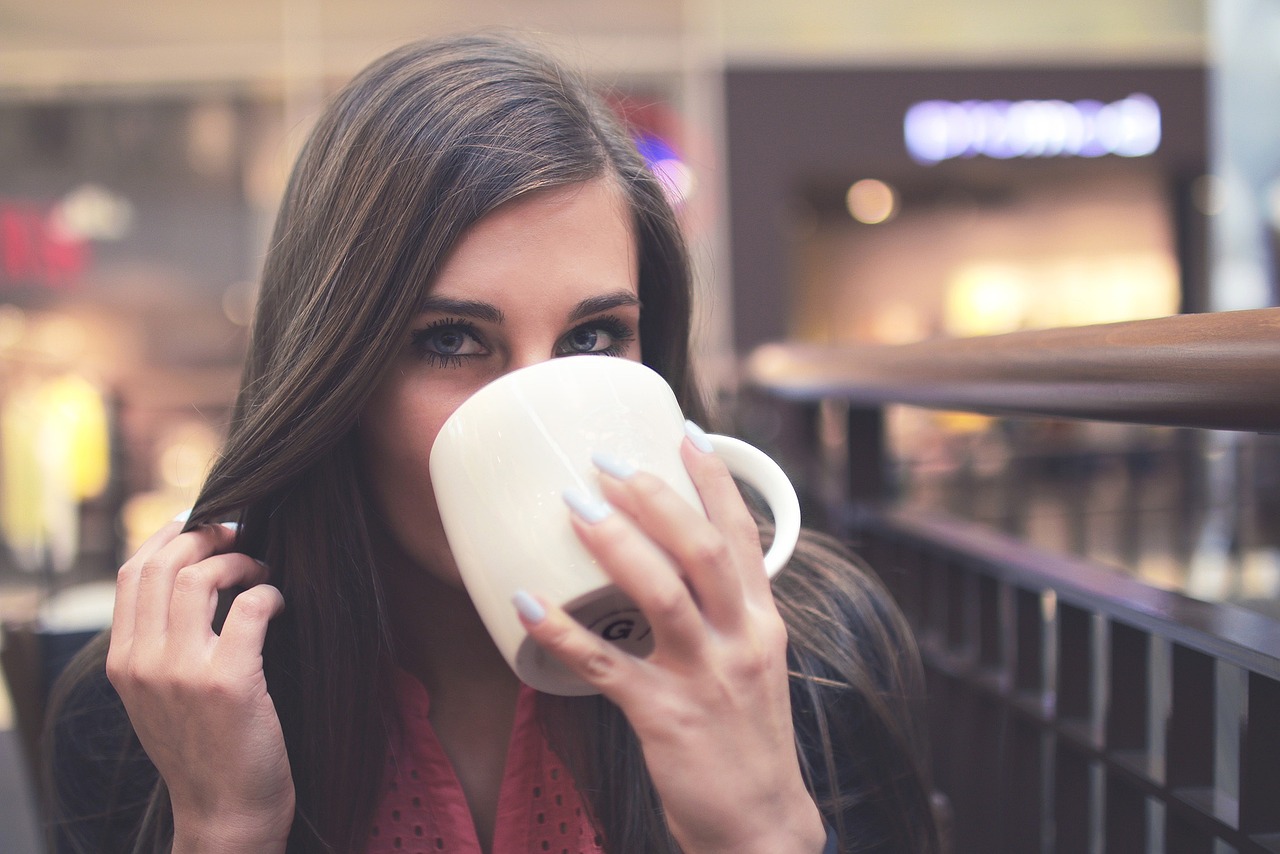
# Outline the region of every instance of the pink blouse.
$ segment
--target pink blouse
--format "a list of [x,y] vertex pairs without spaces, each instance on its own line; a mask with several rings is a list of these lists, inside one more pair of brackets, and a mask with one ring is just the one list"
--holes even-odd
[[[396,686],[404,737],[390,748],[384,789],[364,854],[405,854],[409,852],[464,854],[482,854],[476,831],[461,785],[428,720],[429,699],[423,684],[405,672],[398,673]],[[492,854],[602,854],[601,841],[568,772],[547,745],[536,717],[536,696],[532,689],[521,686],[499,797]]]

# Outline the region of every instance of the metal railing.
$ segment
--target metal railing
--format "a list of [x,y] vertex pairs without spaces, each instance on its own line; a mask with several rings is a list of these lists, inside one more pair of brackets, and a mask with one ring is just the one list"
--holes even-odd
[[918,633],[928,674],[936,783],[953,804],[955,852],[1280,852],[1280,622],[1231,604],[1203,602],[1153,587],[1086,559],[1056,555],[979,525],[891,506],[882,408],[902,403],[950,410],[1264,432],[1280,432],[1280,309],[1265,309],[882,347],[825,347],[776,343],[758,349],[748,361],[748,384],[784,406],[783,456],[812,471],[831,468],[816,424],[825,402],[837,401],[847,418],[839,489],[808,497],[823,508],[824,525],[854,542],[891,588]]

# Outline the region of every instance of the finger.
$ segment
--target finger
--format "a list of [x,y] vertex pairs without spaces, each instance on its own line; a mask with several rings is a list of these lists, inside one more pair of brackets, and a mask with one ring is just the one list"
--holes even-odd
[[140,564],[134,634],[161,634],[167,629],[174,582],[179,570],[219,553],[228,551],[234,546],[235,532],[221,525],[204,525],[175,537],[148,557]]
[[269,621],[284,610],[285,604],[283,596],[277,588],[268,584],[258,584],[238,594],[233,601],[217,642],[212,660],[214,665],[233,673],[243,673],[246,668],[253,672],[261,669],[261,658]]
[[681,456],[712,524],[727,538],[730,549],[734,553],[743,588],[752,596],[772,599],[769,581],[764,565],[758,525],[748,509],[730,471],[720,458],[704,449],[695,439],[693,433],[697,428],[691,425],[691,436],[681,445]]
[[629,471],[616,465],[609,458],[596,455],[595,462],[602,470],[601,485],[606,499],[624,512],[645,534],[674,559],[695,595],[705,618],[722,629],[735,625],[742,615],[743,588],[742,573],[734,564],[737,559],[726,536],[707,518],[659,478],[649,473]]
[[142,565],[153,555],[169,543],[181,533],[183,525],[181,521],[175,520],[162,527],[142,544],[134,555],[122,565],[118,572],[113,607],[111,640],[108,655],[108,665],[115,658],[126,655],[132,642],[136,621],[138,591]]
[[520,590],[514,598],[513,603],[527,632],[545,651],[566,667],[569,671],[619,705],[625,707],[627,693],[644,690],[640,687],[638,660],[590,632],[560,608],[550,604],[542,598]]
[[656,645],[660,648],[679,647],[691,652],[705,634],[705,624],[691,591],[669,556],[636,527],[635,523],[603,502],[585,498],[573,491],[565,493],[565,499],[573,512],[572,524],[583,545],[596,559],[605,572],[645,615],[653,629]]
[[269,573],[265,565],[241,553],[222,553],[183,567],[177,571],[169,609],[168,624],[169,641],[179,656],[191,651],[191,647],[207,643],[213,639],[212,625],[218,604],[219,591],[238,586],[250,587],[267,581]]

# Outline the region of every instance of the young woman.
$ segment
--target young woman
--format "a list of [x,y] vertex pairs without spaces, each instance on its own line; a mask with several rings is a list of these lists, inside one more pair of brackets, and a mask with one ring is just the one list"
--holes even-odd
[[710,517],[688,512],[662,483],[644,472],[601,472],[606,503],[575,516],[577,535],[648,615],[658,644],[644,661],[610,647],[531,591],[513,603],[534,639],[602,693],[585,699],[539,696],[521,686],[497,653],[460,585],[436,510],[426,463],[435,431],[461,401],[495,376],[545,359],[582,356],[640,359],[666,377],[694,422],[706,418],[689,367],[690,273],[674,214],[628,138],[582,83],[536,51],[505,39],[474,37],[408,45],[373,64],[333,99],[300,157],[285,194],[266,263],[249,357],[229,436],[189,519],[161,530],[120,570],[112,635],[89,649],[63,679],[51,723],[54,834],[60,851],[377,852],[403,850],[477,852],[932,852],[937,846],[914,704],[923,692],[912,638],[888,596],[867,572],[831,543],[809,534],[771,588],[763,573],[758,528],[724,468],[693,429],[681,452]]

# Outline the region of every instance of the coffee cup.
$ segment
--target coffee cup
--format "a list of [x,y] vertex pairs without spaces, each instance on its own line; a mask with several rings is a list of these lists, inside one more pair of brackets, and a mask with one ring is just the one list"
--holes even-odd
[[[580,623],[630,653],[642,657],[653,649],[653,636],[646,617],[611,581],[574,533],[563,497],[567,491],[599,497],[599,475],[591,456],[600,452],[660,477],[697,510],[706,513],[679,454],[686,433],[685,418],[671,388],[661,376],[641,363],[615,357],[575,356],[546,361],[505,374],[472,394],[443,424],[430,453],[430,476],[445,533],[466,590],[502,655],[522,681],[539,691],[566,696],[596,693],[529,638],[511,601],[519,590],[535,592],[562,607]],[[781,468],[762,451],[735,438],[710,434],[710,445],[734,475],[760,493],[774,518],[775,536],[763,560],[770,578],[784,567],[796,545],[800,526],[799,503],[794,488]]]

